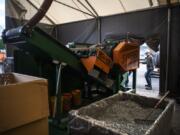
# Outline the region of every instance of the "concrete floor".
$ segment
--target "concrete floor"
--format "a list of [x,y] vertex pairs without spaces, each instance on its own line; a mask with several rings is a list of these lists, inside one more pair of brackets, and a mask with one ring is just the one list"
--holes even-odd
[[144,75],[146,71],[146,64],[140,64],[140,66],[137,71],[137,92],[136,90],[137,94],[138,94],[151,97],[158,97],[159,93],[159,78],[154,78],[150,79],[152,80],[152,90],[146,90],[145,88],[145,84],[147,84],[146,80],[145,79]]
[[[151,97],[159,97],[159,78],[152,78],[152,90],[146,90],[144,85],[146,84],[146,81],[144,77],[144,74],[146,70],[146,65],[144,64],[140,64],[140,68],[137,71],[137,88],[136,92],[137,94],[146,96]],[[171,135],[180,135],[180,105],[176,103],[175,106],[175,110],[172,122],[172,130]]]

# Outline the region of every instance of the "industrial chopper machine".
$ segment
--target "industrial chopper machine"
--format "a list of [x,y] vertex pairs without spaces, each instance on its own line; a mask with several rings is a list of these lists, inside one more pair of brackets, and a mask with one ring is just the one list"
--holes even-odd
[[[94,93],[99,95],[108,96],[118,92],[118,90],[126,90],[121,86],[124,81],[123,74],[129,71],[133,71],[133,89],[135,89],[136,75],[136,70],[139,65],[139,47],[144,41],[144,39],[130,34],[118,36],[121,38],[116,39],[110,38],[106,38],[103,44],[92,45],[87,47],[82,47],[80,48],[75,46],[69,48],[63,45],[51,36],[36,26],[36,25],[44,16],[54,0],[45,0],[42,5],[38,12],[26,23],[22,26],[13,29],[5,30],[2,36],[4,43],[9,46],[15,46],[18,48],[14,52],[14,63],[15,67],[14,71],[20,73],[43,77],[48,79],[49,87],[49,95],[53,96],[60,97],[62,93],[70,91],[76,89],[80,89],[82,94],[82,98],[93,98]],[[61,101],[57,98],[55,106],[59,106],[57,105],[57,101]],[[54,117],[58,114],[54,111]]]

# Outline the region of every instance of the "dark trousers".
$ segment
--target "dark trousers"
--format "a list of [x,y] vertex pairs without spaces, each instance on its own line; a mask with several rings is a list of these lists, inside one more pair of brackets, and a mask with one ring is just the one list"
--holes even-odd
[[149,87],[152,87],[151,80],[151,74],[153,70],[154,69],[147,69],[147,72],[145,74],[145,78],[147,83]]

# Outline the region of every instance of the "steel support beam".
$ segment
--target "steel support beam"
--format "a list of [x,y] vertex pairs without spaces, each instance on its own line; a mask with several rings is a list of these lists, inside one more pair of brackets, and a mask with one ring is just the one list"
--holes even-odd
[[101,19],[98,14],[96,10],[94,8],[90,3],[88,0],[85,0],[86,2],[93,11],[95,13],[97,22],[97,31],[98,43],[101,43]]
[[165,92],[168,91],[168,84],[169,80],[168,82],[169,74],[169,66],[170,62],[169,64],[170,59],[169,54],[170,56],[170,51],[171,37],[171,15],[172,15],[171,11],[171,7],[168,8],[168,14],[167,12],[168,16],[168,20],[167,33],[167,55],[166,60],[167,58],[166,63],[166,72],[165,87]]

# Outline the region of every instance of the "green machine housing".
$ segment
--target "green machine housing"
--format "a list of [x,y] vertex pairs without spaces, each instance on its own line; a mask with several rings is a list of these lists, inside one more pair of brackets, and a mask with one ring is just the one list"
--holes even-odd
[[19,28],[12,29],[8,31],[4,31],[3,34],[3,42],[10,46],[16,46],[17,49],[14,50],[14,71],[19,73],[37,76],[47,78],[49,83],[49,91],[52,96],[56,88],[57,69],[59,64],[63,62],[67,64],[62,70],[61,78],[63,78],[62,81],[61,79],[62,83],[61,89],[64,91],[61,92],[67,92],[74,89],[82,89],[83,87],[83,82],[86,77],[87,72],[77,55],[61,44],[55,39],[51,36],[46,33],[39,28],[35,27],[31,32],[27,32],[23,27],[17,27]]

